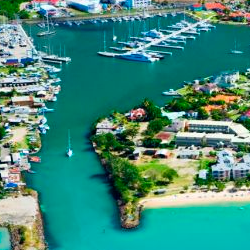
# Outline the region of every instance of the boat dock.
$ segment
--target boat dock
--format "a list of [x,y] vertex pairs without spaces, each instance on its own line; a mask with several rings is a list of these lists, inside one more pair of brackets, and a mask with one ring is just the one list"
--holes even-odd
[[171,52],[163,51],[149,50],[144,50],[147,52],[152,52],[161,54],[166,55],[170,55],[171,57],[173,53]]
[[161,44],[155,44],[157,45],[152,45],[152,47],[160,47],[164,48],[177,49],[184,50],[184,47],[180,46],[176,46],[165,44],[167,45]]
[[131,50],[131,52],[135,53],[139,51],[144,50],[150,47],[155,45],[160,44],[160,43],[177,36],[182,34],[195,28],[198,26],[199,26],[206,23],[211,18],[207,18],[209,19],[202,20],[198,22],[190,24],[187,26],[183,28],[166,35],[163,35],[161,38],[155,39],[153,41],[146,44],[137,48]]
[[[136,40],[140,40],[145,39],[143,43],[139,43],[138,47],[132,48],[126,52],[121,54],[119,53],[113,53],[105,51],[103,52],[98,52],[99,55],[110,57],[117,57],[121,58],[121,56],[129,56],[132,54],[140,53],[144,51],[145,52],[154,52],[160,54],[165,54],[172,55],[172,53],[171,52],[159,51],[149,50],[150,47],[156,47],[172,49],[184,50],[184,46],[175,45],[173,44],[181,43],[185,44],[187,39],[196,39],[196,35],[200,35],[197,28],[201,27],[206,25],[210,18],[204,20],[202,20],[195,23],[188,23],[186,22],[184,27],[182,27],[177,30],[170,31],[162,29],[161,31],[168,32],[170,33],[165,35],[166,34],[161,33],[159,37],[160,38],[145,37],[139,38],[141,37],[131,37],[131,39]],[[122,52],[123,48],[120,49],[118,48],[111,47],[111,49]],[[124,45],[126,46],[129,42],[118,42],[119,44]],[[187,34],[187,36],[181,35],[183,34]],[[146,42],[146,38],[151,38],[147,40]]]

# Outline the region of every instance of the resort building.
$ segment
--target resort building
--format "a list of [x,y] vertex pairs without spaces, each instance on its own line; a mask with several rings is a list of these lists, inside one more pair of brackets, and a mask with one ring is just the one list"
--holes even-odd
[[178,132],[176,135],[176,144],[182,146],[192,145],[211,146],[216,146],[220,145],[222,146],[227,145],[250,144],[250,133],[243,125],[232,122],[224,121],[199,120],[187,120],[185,128],[186,128],[188,132]]
[[212,174],[213,178],[217,180],[236,179],[243,178],[247,177],[250,173],[250,154],[248,154],[243,157],[241,162],[235,162],[232,152],[231,152],[227,150],[223,150],[223,151],[218,152],[217,158],[217,162],[216,164],[212,166]]

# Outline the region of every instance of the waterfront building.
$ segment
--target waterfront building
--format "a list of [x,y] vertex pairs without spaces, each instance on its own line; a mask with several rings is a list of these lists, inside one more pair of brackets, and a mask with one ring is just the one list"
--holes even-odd
[[190,10],[193,11],[202,11],[203,9],[203,8],[202,4],[196,3],[198,4],[194,4],[190,6]]
[[135,9],[142,8],[146,8],[150,6],[151,4],[151,0],[126,0],[125,3],[125,5],[129,8],[137,8]]
[[238,81],[240,77],[239,75],[239,71],[226,71],[228,72],[223,72],[218,76],[215,78],[214,83],[216,83],[218,87],[224,88],[228,88],[233,87],[235,86],[237,81]]
[[39,13],[44,16],[56,16],[58,13],[57,8],[52,5],[51,5],[43,4],[45,5],[41,5],[40,8]]
[[212,83],[207,83],[203,85],[195,84],[193,88],[194,88],[194,90],[198,92],[200,91],[206,94],[210,94],[218,92],[220,90],[217,85],[218,84]]
[[41,99],[33,97],[34,96],[15,96],[11,98],[11,101],[13,105],[18,106],[24,106],[33,107],[38,106],[36,107],[40,106],[44,106],[44,104]]
[[108,133],[113,133],[114,135],[114,124],[110,121],[107,119],[105,119],[101,121],[96,125],[96,135],[98,135]]
[[101,9],[100,1],[98,0],[67,0],[67,2],[68,6],[72,7],[81,11],[83,11],[91,13],[98,13],[100,12],[102,8]]

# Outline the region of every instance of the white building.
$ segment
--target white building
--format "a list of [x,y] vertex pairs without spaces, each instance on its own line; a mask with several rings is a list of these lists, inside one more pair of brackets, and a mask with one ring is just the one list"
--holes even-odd
[[218,86],[222,88],[227,88],[234,87],[236,82],[240,79],[239,71],[233,71],[231,72],[223,72],[217,77],[216,78],[214,82],[218,85],[216,86]]
[[77,9],[81,11],[83,11],[91,13],[99,13],[102,9],[99,0],[67,0],[67,5],[71,7]]
[[129,8],[146,8],[151,5],[151,0],[126,0],[126,6]]
[[185,127],[187,128],[188,132],[178,132],[176,135],[176,144],[181,146],[194,145],[210,146],[227,145],[250,144],[250,132],[243,125],[232,122],[224,121],[199,120],[198,120],[188,120]]

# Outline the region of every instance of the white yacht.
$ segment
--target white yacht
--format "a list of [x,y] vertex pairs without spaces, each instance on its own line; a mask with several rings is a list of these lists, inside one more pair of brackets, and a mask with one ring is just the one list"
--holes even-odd
[[134,61],[147,62],[154,62],[159,60],[159,58],[153,57],[154,56],[148,54],[144,52],[127,52],[129,53],[122,54],[117,56],[117,58],[123,59],[126,60]]
[[142,36],[143,35],[147,37],[156,38],[162,38],[164,36],[162,32],[157,31],[156,29],[153,29],[147,32],[142,32]]

